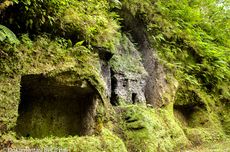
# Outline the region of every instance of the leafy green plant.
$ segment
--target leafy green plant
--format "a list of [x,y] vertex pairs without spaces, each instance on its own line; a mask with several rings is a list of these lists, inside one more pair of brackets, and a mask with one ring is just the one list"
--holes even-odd
[[26,18],[25,19],[27,28],[35,30],[41,30],[42,26],[44,28],[48,28],[49,26],[53,26],[58,19],[58,17],[63,10],[67,7],[68,7],[71,2],[71,0],[66,0],[62,1],[58,0],[50,0],[52,1],[46,0],[20,0],[19,3],[19,9],[20,9],[22,13],[22,17]]
[[142,20],[147,27],[148,35],[153,47],[157,48],[158,54],[167,64],[174,73],[181,84],[195,86],[215,95],[220,97],[218,90],[222,88],[218,84],[230,84],[230,68],[229,66],[230,62],[229,58],[230,46],[230,37],[229,33],[230,25],[229,19],[230,15],[230,10],[226,8],[228,5],[227,1],[218,2],[214,0],[204,1],[196,0],[198,1],[190,1],[184,0],[180,1],[172,0],[164,0],[162,1],[158,0],[153,2],[149,1],[137,1],[123,0],[123,7],[129,10],[133,16]]
[[[9,25],[9,27],[12,27],[21,32],[28,32],[30,35],[35,34],[42,32],[46,32],[52,34],[58,35],[70,40],[74,43],[80,41],[84,41],[84,45],[86,45],[90,48],[92,46],[108,48],[114,51],[120,35],[118,31],[119,31],[120,27],[118,23],[118,15],[114,12],[109,11],[111,7],[109,2],[106,0],[99,1],[93,0],[82,1],[66,0],[63,1],[59,0],[20,0],[18,4],[4,11],[3,16],[0,20],[5,24]],[[20,17],[15,13],[11,12],[20,12]]]
[[6,27],[2,25],[0,25],[0,44],[6,42],[6,43],[15,44],[19,44],[19,41],[16,36],[11,30]]
[[108,12],[109,8],[110,8],[109,3],[105,0],[99,1],[101,2],[94,0],[89,0],[85,1],[76,1],[68,8],[64,11],[64,15],[60,17],[61,24],[63,28],[64,34],[69,35],[75,39],[78,39],[75,37],[79,37],[80,39],[84,39],[87,44],[92,46],[108,48],[114,50],[115,50],[115,45],[117,44],[119,36],[120,36],[118,31],[120,27],[117,22],[118,18],[117,14],[112,12]]

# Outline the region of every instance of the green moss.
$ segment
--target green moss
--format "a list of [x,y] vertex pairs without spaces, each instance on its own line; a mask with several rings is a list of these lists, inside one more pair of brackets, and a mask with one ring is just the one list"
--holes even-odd
[[120,40],[120,44],[117,48],[117,50],[110,61],[110,64],[113,70],[117,72],[121,72],[126,74],[127,77],[128,75],[129,77],[130,73],[135,73],[140,74],[147,75],[147,73],[144,68],[142,62],[142,60],[138,51],[134,43],[132,43],[128,37],[124,34],[121,38]]
[[[97,47],[101,47],[109,49],[110,51],[114,51],[119,39],[120,35],[119,31],[120,27],[118,20],[118,15],[114,12],[110,12],[110,5],[109,1],[105,0],[98,1],[94,0],[79,1],[69,0],[62,0],[64,1],[56,0],[51,1],[47,0],[43,1],[35,0],[29,1],[19,1],[19,5],[15,4],[12,8],[15,12],[20,11],[21,17],[19,18],[15,13],[11,13],[6,10],[1,21],[6,25],[13,26],[18,32],[21,31],[28,32],[32,34],[40,32],[45,32],[56,35],[61,36],[67,39],[71,39],[75,43],[79,41],[85,42],[85,44],[89,47],[93,46]],[[11,16],[11,20],[10,21],[9,16]]]
[[[177,150],[191,143],[198,144],[224,139],[224,132],[230,135],[229,96],[229,47],[227,30],[229,24],[225,24],[225,17],[228,10],[224,9],[224,14],[215,3],[205,4],[195,4],[184,1],[171,1],[163,2],[158,0],[154,1],[126,0],[110,2],[106,0],[98,1],[94,0],[78,1],[67,0],[59,1],[42,1],[33,0],[29,1],[19,1],[19,5],[15,5],[4,10],[0,19],[4,24],[15,28],[20,27],[20,32],[28,31],[31,35],[42,32],[53,33],[53,40],[45,36],[38,36],[32,41],[24,34],[21,39],[21,43],[14,46],[8,44],[0,45],[0,137],[12,139],[11,135],[6,133],[15,127],[20,93],[20,75],[43,73],[48,78],[56,78],[58,82],[70,86],[75,85],[77,80],[83,81],[82,85],[92,85],[104,102],[100,104],[97,117],[98,125],[98,136],[94,136],[61,138],[51,137],[43,139],[28,139],[14,140],[14,147],[37,147],[54,146],[66,147],[70,146],[78,151],[126,151],[125,147],[121,140],[109,131],[103,129],[104,122],[108,122],[108,111],[113,115],[113,110],[110,106],[105,92],[105,84],[100,74],[99,57],[90,50],[92,46],[106,48],[115,54],[110,63],[113,69],[118,72],[145,74],[141,59],[134,44],[125,36],[120,37],[117,13],[111,12],[111,3],[116,3],[116,8],[121,8],[121,13],[131,13],[123,16],[131,16],[142,23],[147,36],[152,46],[157,49],[158,54],[174,74],[179,83],[179,87],[174,105],[170,102],[174,99],[170,91],[162,95],[163,100],[168,104],[160,109],[152,109],[137,105],[121,105],[121,119],[119,123],[122,137],[129,151],[168,151]],[[9,39],[4,29],[3,40]],[[16,41],[15,35],[8,31],[9,35]],[[44,133],[49,129],[48,125],[44,124]],[[54,37],[58,35],[70,40]],[[15,12],[19,11],[23,14],[19,16]],[[78,42],[76,46],[72,47],[72,43]],[[124,18],[125,21],[131,18]]]
[[225,137],[222,127],[218,118],[215,113],[211,112],[209,112],[201,107],[195,106],[197,107],[191,108],[191,107],[187,109],[186,107],[183,107],[184,112],[183,110],[182,112],[178,109],[174,109],[174,113],[176,117],[177,119],[178,117],[178,123],[181,124],[181,129],[182,127],[188,139],[194,144],[202,144],[219,140],[223,140]]
[[224,100],[216,104],[216,109],[218,112],[218,117],[220,121],[224,131],[229,137],[230,133],[230,105],[227,99],[225,102]]
[[98,55],[93,53],[88,49],[82,46],[67,47],[68,43],[65,39],[50,40],[48,37],[44,36],[37,37],[37,40],[31,41],[28,36],[24,35],[21,39],[21,43],[15,47],[10,45],[2,46],[1,45],[1,49],[7,54],[7,58],[0,58],[0,65],[1,69],[0,78],[0,93],[1,91],[0,100],[0,109],[1,123],[7,126],[7,130],[11,130],[15,126],[17,117],[17,111],[19,102],[20,88],[20,79],[21,75],[35,74],[39,74],[43,73],[45,77],[50,78],[56,78],[58,82],[67,85],[72,86],[78,81],[84,81],[88,84],[96,88],[98,94],[102,100],[104,105],[108,107],[108,100],[106,96],[105,87],[105,82],[100,74],[100,70],[99,59]]
[[230,142],[229,139],[227,139],[224,141],[214,142],[208,143],[198,146],[188,149],[187,150],[187,151],[196,152],[214,152],[212,151],[221,152],[229,151],[229,146]]
[[[180,86],[177,91],[175,101],[175,105],[199,105],[204,104],[202,105],[207,105],[209,101],[205,96],[205,92],[202,92],[201,90],[191,87],[186,86],[184,85],[180,85]],[[212,103],[212,100],[211,101]]]
[[14,148],[24,148],[22,149],[29,148],[35,148],[42,149],[49,148],[54,149],[58,148],[77,152],[99,152],[103,151],[114,152],[125,152],[127,151],[125,146],[121,139],[118,138],[118,137],[108,130],[104,128],[99,136],[90,136],[78,137],[78,136],[63,138],[51,137],[42,139],[24,138],[18,140],[14,138],[14,135],[4,135],[3,138],[6,141],[11,141],[12,143],[11,147]]
[[[1,130],[0,132],[2,133],[8,130],[11,130],[15,125],[18,114],[17,112],[19,101],[20,84],[20,80],[19,76],[18,76],[14,78],[10,78],[7,76],[0,76],[0,122]],[[4,126],[6,127],[3,127]]]
[[190,141],[194,144],[202,144],[219,140],[223,140],[225,137],[222,127],[221,123],[220,118],[218,115],[218,108],[215,103],[216,101],[212,99],[212,97],[205,92],[201,90],[197,89],[187,89],[190,87],[184,87],[182,86],[178,91],[174,105],[174,114],[178,119],[178,123],[180,123],[186,135]]
[[186,137],[183,131],[180,127],[176,122],[172,113],[172,107],[167,109],[153,109],[138,105],[121,106],[122,116],[122,120],[123,137],[126,145],[130,151],[171,151],[174,149],[179,149],[189,144],[189,142]]
[[109,7],[109,3],[105,0],[99,2],[95,0],[89,0],[85,1],[75,1],[70,7],[65,10],[64,15],[59,19],[63,22],[60,24],[64,25],[64,30],[68,36],[69,35],[74,36],[74,34],[80,34],[87,43],[94,46],[108,48],[112,50],[110,51],[114,51],[120,35],[118,31],[119,27],[120,28],[116,20],[117,15],[114,13],[108,12]]
[[209,128],[197,127],[195,128],[186,128],[185,131],[187,137],[194,145],[198,145],[202,144],[209,143],[220,140],[223,140],[224,136],[223,132],[220,130],[213,128]]
[[[224,30],[227,30],[222,26],[217,28],[215,23],[210,20],[209,29],[208,31],[203,25],[207,23],[207,16],[212,16],[212,13],[204,15],[201,11],[196,10],[196,6],[185,1],[181,2],[176,1],[164,2],[158,0],[153,2],[152,1],[122,0],[122,11],[129,14],[123,16],[131,16],[136,20],[141,22],[146,29],[146,33],[152,46],[156,49],[159,56],[163,61],[164,66],[168,68],[172,72],[179,83],[179,87],[174,102],[174,111],[180,110],[180,116],[176,115],[181,118],[178,122],[184,130],[188,129],[192,129],[193,135],[188,134],[189,138],[194,135],[196,136],[198,141],[205,142],[218,139],[223,139],[224,135],[223,130],[227,133],[229,132],[229,100],[229,69],[228,65],[229,61],[229,44],[227,40],[228,34],[224,34],[219,42],[210,40],[217,38],[219,34],[213,34],[215,28]],[[217,18],[225,17],[227,12],[222,11]],[[208,3],[213,6],[210,10],[217,9],[215,2]],[[170,97],[171,93],[163,95],[166,100]],[[198,5],[205,7],[206,4],[199,3]],[[129,24],[133,22],[125,21]],[[195,135],[196,130],[199,135]]]

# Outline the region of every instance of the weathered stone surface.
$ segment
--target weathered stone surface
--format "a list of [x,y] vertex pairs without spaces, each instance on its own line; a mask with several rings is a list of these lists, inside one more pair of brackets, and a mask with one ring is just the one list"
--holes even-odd
[[141,103],[146,103],[144,92],[145,83],[147,74],[141,61],[141,57],[136,47],[126,35],[123,35],[122,39],[121,37],[121,42],[117,49],[118,53],[113,57],[111,62],[110,63],[112,64],[111,69],[111,77],[112,81],[111,82],[112,84],[111,89],[112,87],[111,102],[113,104],[119,104],[119,102],[125,102],[130,104]]
[[167,96],[171,94],[173,98],[174,95],[178,85],[176,80],[172,84],[167,81],[166,77],[166,73],[156,54],[156,50],[153,49],[153,46],[150,45],[148,37],[146,34],[146,28],[143,23],[139,19],[135,17],[125,8],[124,7],[120,13],[121,16],[127,20],[123,20],[123,23],[125,26],[123,30],[129,32],[137,45],[137,46],[142,58],[142,62],[144,67],[148,74],[148,76],[146,80],[145,93],[146,100],[147,104],[150,104],[156,107],[160,107],[164,105],[169,103],[171,97],[167,97],[165,99],[165,95]]
[[109,60],[112,58],[113,54],[113,53],[110,52],[101,48],[98,48],[98,52],[100,60],[101,71],[101,75],[102,75],[104,80],[106,84],[106,89],[107,97],[110,98],[111,98],[111,68],[109,64]]
[[145,103],[146,101],[144,94],[145,79],[139,75],[130,75],[130,77],[126,77],[124,74],[120,73],[114,73],[112,77],[112,88],[113,92],[112,93],[112,97],[111,101],[116,103],[116,102],[125,101],[125,102],[133,104],[138,103]]
[[106,61],[102,60],[100,61],[101,67],[101,73],[105,82],[106,82],[106,89],[107,97],[110,98],[111,96],[111,70],[110,66]]

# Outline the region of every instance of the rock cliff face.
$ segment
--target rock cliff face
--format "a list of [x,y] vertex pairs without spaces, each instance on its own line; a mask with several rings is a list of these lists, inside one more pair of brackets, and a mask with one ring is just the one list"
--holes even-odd
[[[165,42],[167,37],[156,35],[158,28],[162,34],[169,22],[161,18],[155,18],[161,13],[153,12],[155,4],[149,1],[144,2],[124,0],[120,2],[103,0],[99,2],[95,0],[79,1],[70,0],[39,3],[41,1],[33,0],[33,3],[21,2],[13,5],[1,12],[0,24],[8,25],[16,34],[5,27],[0,26],[0,151],[5,148],[22,148],[26,147],[33,148],[59,147],[73,151],[112,151],[125,152],[150,151],[180,151],[188,147],[225,140],[230,131],[229,124],[229,103],[228,92],[223,88],[218,90],[219,94],[214,94],[211,90],[205,89],[193,77],[194,68],[188,78],[182,81],[181,76],[188,74],[180,71],[180,67],[171,63],[166,62],[160,54],[159,45],[168,45],[172,50],[181,45],[184,50],[188,49],[186,40],[179,39],[174,42],[172,34],[167,34],[169,40]],[[191,55],[180,53],[181,58],[189,56],[188,62],[198,62],[198,55],[189,47]],[[17,12],[23,13],[23,21],[18,17]],[[177,56],[169,51],[165,56],[169,53],[174,60]],[[163,39],[164,43],[157,42],[156,39]],[[176,71],[181,72],[179,77]],[[160,20],[160,25],[155,24]],[[168,28],[173,31],[172,27]]]
[[[142,59],[142,63],[144,67],[148,74],[148,76],[146,80],[145,91],[144,91],[146,99],[147,99],[147,103],[152,105],[156,107],[160,107],[170,102],[171,101],[163,99],[165,94],[171,94],[169,93],[174,91],[169,89],[169,84],[166,79],[166,74],[164,69],[157,56],[156,49],[155,47],[150,44],[150,40],[148,38],[147,32],[144,24],[141,20],[141,19],[132,15],[128,8],[124,7],[120,10],[120,14],[122,18],[126,19],[122,21],[124,25],[123,30],[129,32],[137,45],[137,50],[141,53]],[[173,88],[174,90],[177,88]]]
[[[111,100],[112,104],[116,105],[121,104],[118,102],[123,102],[131,104],[142,103],[146,104],[146,99],[144,94],[145,90],[144,89],[146,84],[146,80],[147,74],[141,61],[141,57],[139,52],[135,46],[126,35],[123,35],[121,42],[120,40],[120,45],[117,49],[119,53],[118,55],[114,55],[110,62],[111,66],[111,81],[112,85],[111,90],[112,88]],[[121,65],[116,65],[119,64]]]
[[130,104],[143,103],[144,103],[145,105],[146,101],[144,94],[145,79],[144,79],[138,75],[133,75],[127,78],[124,74],[120,73],[114,73],[116,74],[112,74],[112,94],[111,101],[116,103],[119,104],[119,100],[121,102],[126,102]]

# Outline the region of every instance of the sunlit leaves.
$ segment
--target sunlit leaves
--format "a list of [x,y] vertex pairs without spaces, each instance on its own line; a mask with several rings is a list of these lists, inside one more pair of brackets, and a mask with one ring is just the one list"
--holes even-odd
[[16,36],[11,30],[6,27],[2,25],[0,25],[0,44],[4,42],[6,43],[15,44],[19,44],[19,41]]
[[147,1],[142,2],[135,0],[133,1],[125,0],[125,5],[131,12],[135,16],[141,17],[144,22],[147,26],[149,37],[153,43],[153,47],[157,47],[158,53],[167,63],[175,73],[175,74],[180,82],[200,88],[213,93],[221,87],[219,84],[230,84],[229,79],[230,81],[230,12],[228,0],[219,1],[215,0],[208,0],[204,1],[200,0],[157,0],[153,2]]
[[116,42],[117,38],[119,34],[118,31],[120,27],[119,26],[117,22],[116,15],[115,13],[108,12],[109,7],[109,3],[106,2],[108,1],[103,1],[99,2],[95,0],[88,0],[86,1],[78,1],[74,2],[72,6],[67,9],[64,13],[63,17],[60,18],[61,22],[63,26],[63,30],[68,34],[70,30],[73,34],[78,33],[83,37],[83,38],[88,45],[91,45],[99,47],[103,47],[113,49]]

